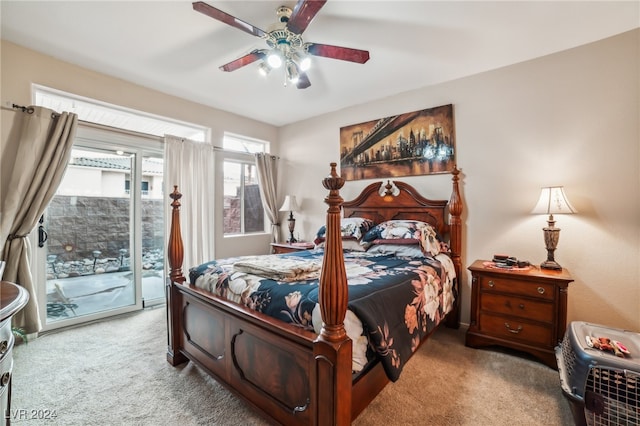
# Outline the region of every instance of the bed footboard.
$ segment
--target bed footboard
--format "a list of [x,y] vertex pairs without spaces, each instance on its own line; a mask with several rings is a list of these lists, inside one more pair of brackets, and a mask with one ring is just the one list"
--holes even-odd
[[356,414],[351,411],[352,375],[351,368],[352,348],[343,323],[347,308],[348,294],[340,231],[340,206],[343,200],[338,193],[345,181],[335,173],[336,163],[331,163],[331,173],[322,183],[330,192],[324,201],[328,204],[325,255],[320,281],[320,300],[323,328],[319,336],[216,297],[186,283],[182,271],[182,242],[179,225],[180,194],[175,187],[172,195],[172,223],[169,241],[169,256],[170,274],[167,286],[168,360],[173,366],[190,360],[205,370],[232,391],[242,397],[265,417],[280,424],[291,425],[348,425]]
[[205,370],[220,383],[247,401],[266,418],[281,424],[312,424],[317,410],[313,393],[313,358],[312,353],[314,334],[294,327],[286,327],[261,314],[242,310],[222,300],[212,300],[210,295],[188,285],[174,283],[169,287],[171,302],[171,312],[180,314],[173,316],[173,347],[171,360],[178,362],[189,360]]

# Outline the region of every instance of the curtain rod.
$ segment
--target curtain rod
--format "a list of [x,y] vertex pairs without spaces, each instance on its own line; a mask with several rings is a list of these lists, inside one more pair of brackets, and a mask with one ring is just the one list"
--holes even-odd
[[35,111],[34,107],[30,106],[30,107],[21,106],[16,104],[12,104],[12,108],[15,109],[19,109],[23,112],[25,112],[29,114],[31,114]]
[[[2,106],[1,108],[5,110],[12,111],[21,110],[23,113],[32,114],[35,112],[35,108],[32,106],[27,107],[25,106],[19,105],[12,103],[10,108]],[[55,118],[60,115],[56,112],[52,112],[51,117]]]
[[[106,129],[114,131],[118,131],[122,133],[130,134],[138,136],[142,136],[162,141],[164,139],[162,137],[141,132],[134,131],[116,128],[114,127],[86,121],[78,120],[78,124],[83,124],[92,127]],[[11,111],[20,110],[28,114],[32,114],[36,111],[32,105],[28,107],[15,104],[12,103],[12,109],[1,105],[1,108],[7,110]],[[213,146],[214,151],[224,151],[224,148],[217,146]],[[60,115],[54,112],[52,114],[52,118],[55,118]],[[281,158],[278,156],[272,156],[278,159]],[[181,138],[183,142],[186,138]],[[272,154],[265,153],[264,154],[270,155]]]
[[[163,139],[161,136],[144,133],[131,130],[117,128],[115,127],[92,122],[78,119],[78,123],[86,126],[91,127],[113,131],[125,134],[129,134],[135,136],[139,136],[160,141]],[[10,108],[3,106],[0,107],[2,109],[15,112],[18,110],[28,114],[32,114],[35,112],[35,108],[32,106],[27,107],[15,104],[12,104],[12,107]],[[60,114],[52,111],[52,118],[56,118]]]

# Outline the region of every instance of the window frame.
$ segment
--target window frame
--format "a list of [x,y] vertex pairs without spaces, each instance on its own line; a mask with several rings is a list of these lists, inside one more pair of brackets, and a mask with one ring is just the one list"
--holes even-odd
[[[245,173],[247,165],[256,168],[255,157],[255,153],[262,152],[269,153],[270,142],[226,132],[225,131],[223,141],[223,148],[221,149],[222,157],[222,166],[223,170],[222,177],[224,187],[224,169],[226,162],[241,164],[240,183],[240,232],[228,233],[225,228],[224,223],[224,210],[222,215],[223,219],[222,233],[224,238],[258,235],[267,233],[268,218],[263,204],[262,207],[264,220],[263,221],[264,225],[261,231],[245,232]],[[237,141],[244,141],[250,144],[258,144],[264,149],[251,152],[247,151],[243,152],[236,150],[225,148],[225,140],[230,139]]]

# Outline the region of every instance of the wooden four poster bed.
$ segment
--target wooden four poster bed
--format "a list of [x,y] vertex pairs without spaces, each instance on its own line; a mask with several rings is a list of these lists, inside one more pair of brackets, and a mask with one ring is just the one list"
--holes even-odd
[[[168,362],[174,366],[189,361],[193,362],[248,403],[269,421],[282,424],[326,425],[349,425],[390,381],[381,362],[373,361],[358,375],[352,372],[352,342],[348,337],[343,323],[349,302],[349,294],[341,234],[341,208],[345,218],[360,217],[372,219],[375,223],[395,219],[424,221],[432,225],[441,236],[448,235],[449,254],[457,274],[453,286],[455,299],[444,321],[449,327],[457,327],[459,319],[457,284],[461,275],[461,215],[463,208],[458,185],[458,169],[453,170],[451,200],[430,200],[423,197],[409,184],[395,181],[399,193],[391,200],[380,195],[381,182],[371,183],[353,201],[343,202],[339,192],[345,181],[336,173],[336,164],[332,162],[330,175],[323,180],[324,187],[328,189],[325,244],[318,289],[318,302],[323,327],[318,334],[250,309],[188,283],[182,271],[183,246],[179,216],[181,194],[175,189],[173,194],[171,228],[168,246],[169,276],[167,282]],[[419,340],[414,350],[424,341],[425,337]]]

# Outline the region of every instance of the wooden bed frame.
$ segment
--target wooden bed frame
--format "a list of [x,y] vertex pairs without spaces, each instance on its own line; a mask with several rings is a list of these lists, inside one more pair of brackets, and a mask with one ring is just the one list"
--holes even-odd
[[[458,169],[453,171],[451,200],[447,201],[433,201],[420,196],[414,188],[402,182],[394,182],[400,192],[391,202],[379,195],[381,182],[372,183],[354,200],[345,203],[338,192],[345,182],[336,172],[336,164],[332,162],[330,175],[323,180],[324,187],[328,189],[325,251],[320,280],[320,304],[323,326],[320,336],[243,307],[188,284],[182,272],[183,247],[179,216],[181,194],[175,189],[173,193],[171,228],[168,246],[170,272],[167,284],[168,362],[175,366],[190,360],[247,402],[270,422],[282,424],[327,425],[349,425],[387,384],[388,380],[379,361],[355,378],[352,374],[352,346],[343,325],[348,301],[348,290],[340,230],[341,206],[345,217],[369,217],[377,223],[390,219],[414,219],[432,223],[442,235],[449,235],[450,247],[458,282],[461,275],[461,215],[463,208],[458,186]],[[453,311],[447,315],[447,326],[457,327],[459,323],[459,291],[457,291]]]

